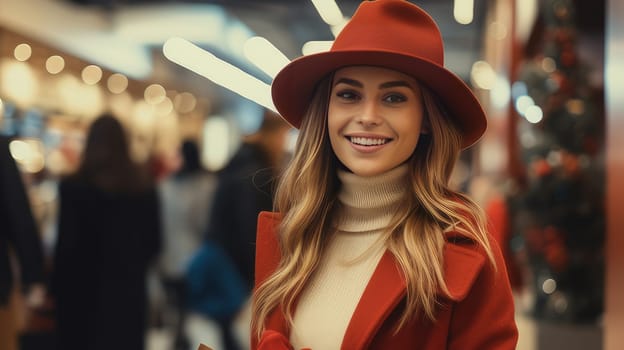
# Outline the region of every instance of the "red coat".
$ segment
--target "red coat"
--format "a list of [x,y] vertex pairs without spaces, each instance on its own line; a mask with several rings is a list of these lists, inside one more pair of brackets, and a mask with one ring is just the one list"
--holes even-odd
[[[470,244],[446,243],[444,249],[444,263],[445,279],[451,295],[440,295],[441,305],[434,323],[414,319],[395,333],[395,326],[400,318],[406,291],[406,285],[395,259],[388,251],[383,255],[356,308],[344,336],[341,349],[347,350],[366,349],[392,350],[407,349],[432,350],[448,349],[457,350],[515,350],[518,335],[514,317],[514,303],[501,252],[496,242],[491,240],[492,247],[498,270],[494,270],[483,251]],[[264,212],[259,216],[256,255],[256,285],[269,276],[279,263],[280,255],[276,234],[276,226],[279,222],[279,214]],[[252,335],[252,350],[290,350],[288,326],[282,313],[277,309],[270,315],[264,334],[258,343]],[[458,233],[448,233],[449,241],[463,241],[451,239]]]

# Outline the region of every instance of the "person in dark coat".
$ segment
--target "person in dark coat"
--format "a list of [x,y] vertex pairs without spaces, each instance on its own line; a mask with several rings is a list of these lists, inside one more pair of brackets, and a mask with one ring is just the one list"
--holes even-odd
[[142,350],[144,346],[147,312],[146,278],[148,267],[159,252],[161,235],[159,201],[156,189],[147,171],[131,160],[127,139],[121,124],[116,118],[110,115],[103,115],[94,121],[89,131],[81,164],[76,172],[61,181],[59,187],[60,203],[57,245],[55,249],[52,291],[56,301],[57,329],[57,350],[88,349]]
[[[258,214],[264,210],[271,210],[273,206],[273,188],[285,154],[285,144],[289,125],[273,112],[266,111],[259,129],[255,133],[246,136],[241,146],[227,165],[218,175],[218,182],[211,213],[207,238],[220,246],[231,261],[242,279],[248,297],[251,293],[254,283],[256,225]],[[230,328],[233,315],[219,317],[223,341],[227,350],[239,349]]]
[[30,205],[26,190],[15,162],[9,151],[9,138],[0,135],[0,329],[0,348],[9,347],[15,347],[17,340],[17,335],[13,326],[15,322],[8,311],[11,294],[15,285],[10,253],[12,251],[16,258],[21,290],[30,294],[36,289],[42,290],[40,294],[44,293],[44,263],[42,247],[37,226]]
[[221,244],[241,275],[249,292],[253,289],[254,281],[256,223],[260,211],[272,209],[275,182],[285,154],[285,144],[287,133],[290,128],[279,116],[274,113],[267,111],[259,128],[256,132],[245,137],[243,143],[229,162],[218,174],[218,183],[210,217],[208,237]]

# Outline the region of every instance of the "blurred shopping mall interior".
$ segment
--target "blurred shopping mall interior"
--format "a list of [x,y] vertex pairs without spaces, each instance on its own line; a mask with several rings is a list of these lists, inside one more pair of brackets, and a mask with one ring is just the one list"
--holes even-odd
[[[507,252],[508,268],[516,299],[516,311],[520,332],[519,350],[566,349],[621,349],[624,342],[624,304],[615,296],[624,293],[624,274],[615,270],[624,263],[614,247],[622,247],[624,185],[621,180],[624,125],[624,24],[624,3],[614,0],[412,0],[436,19],[445,41],[445,65],[465,81],[477,95],[488,114],[488,130],[477,146],[464,151],[453,173],[454,185],[471,194],[494,220],[501,246]],[[270,82],[279,69],[298,56],[326,50],[361,1],[262,0],[0,0],[0,133],[11,137],[10,150],[22,173],[48,258],[55,249],[58,179],[76,169],[91,120],[109,110],[128,127],[134,159],[141,162],[158,159],[164,176],[178,166],[178,148],[183,139],[194,139],[200,146],[203,165],[211,171],[219,171],[235,153],[243,137],[257,130],[264,108],[274,109],[270,96]],[[22,326],[23,337],[53,331],[54,324],[45,319],[52,310],[44,310]],[[171,349],[169,331],[153,321],[147,335],[149,350]],[[288,136],[291,150],[298,134],[293,129]],[[159,291],[154,291],[153,304],[159,301]]]

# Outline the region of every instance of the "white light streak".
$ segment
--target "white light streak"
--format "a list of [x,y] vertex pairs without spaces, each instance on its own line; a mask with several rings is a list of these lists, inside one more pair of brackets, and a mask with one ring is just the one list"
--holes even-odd
[[525,0],[521,1],[515,1],[515,29],[516,37],[521,43],[525,43],[528,39],[532,29],[534,28],[535,22],[537,18],[540,5],[537,0]]
[[349,20],[347,18],[343,18],[342,21],[337,24],[330,26],[330,29],[334,37],[337,37],[340,33],[344,27],[345,27]]
[[455,20],[459,23],[465,25],[469,24],[473,21],[474,13],[474,0],[454,0],[454,8],[453,12]]
[[290,62],[290,61],[281,51],[265,38],[256,36],[247,40],[244,45],[244,54],[247,59],[271,77],[274,78],[280,70]]
[[343,15],[335,0],[311,0],[316,9],[321,17],[328,25],[332,26],[340,24],[344,19]]
[[308,41],[303,45],[302,50],[303,55],[308,55],[323,52],[329,51],[334,41]]
[[171,38],[163,45],[163,52],[166,57],[173,62],[182,66],[242,96],[271,110],[276,111],[271,98],[269,85],[228,63],[188,41],[180,38]]

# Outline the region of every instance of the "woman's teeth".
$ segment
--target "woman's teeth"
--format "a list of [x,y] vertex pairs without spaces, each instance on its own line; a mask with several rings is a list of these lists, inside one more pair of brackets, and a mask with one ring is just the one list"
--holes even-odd
[[350,137],[350,142],[351,142],[358,145],[371,146],[381,145],[385,144],[388,140],[389,139],[380,138],[376,138],[356,137]]

